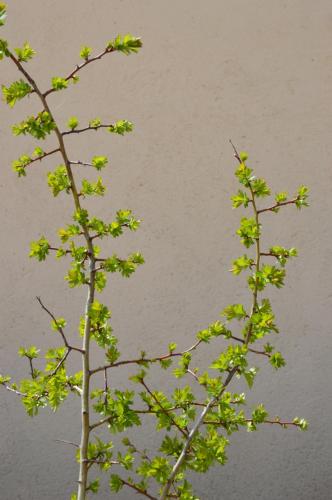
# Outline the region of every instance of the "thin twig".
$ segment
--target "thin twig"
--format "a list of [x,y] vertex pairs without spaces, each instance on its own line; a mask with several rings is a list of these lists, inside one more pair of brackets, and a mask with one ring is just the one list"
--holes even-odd
[[133,489],[138,493],[139,493],[148,498],[151,500],[158,500],[157,497],[154,497],[147,492],[147,491],[142,489],[137,486],[126,481],[124,479],[120,478],[123,484],[124,485],[129,487]]
[[72,348],[68,347],[65,353],[58,363],[54,370],[51,372],[49,376],[52,377],[56,374],[62,365],[63,365],[67,358]]
[[[65,77],[65,80],[68,81],[77,75],[77,73],[89,64],[97,60],[99,60],[104,56],[109,53],[114,52],[114,50],[111,46],[111,48],[107,48],[97,55],[97,56],[89,58],[79,65],[76,66],[74,70]],[[52,93],[56,91],[57,90],[52,88],[48,90],[43,94],[45,97]]]
[[62,443],[71,445],[77,448],[79,448],[79,445],[73,442],[65,440],[57,439],[54,440],[54,441]]
[[188,432],[184,429],[181,428],[176,422],[173,417],[166,408],[163,407],[163,406],[155,395],[149,388],[146,384],[144,380],[141,380],[141,383],[145,389],[161,410],[170,420],[173,424],[185,438],[188,438]]
[[94,165],[91,163],[84,162],[80,161],[71,161],[70,159],[70,164],[73,165],[89,166],[93,167]]
[[27,394],[15,389],[14,389],[6,384],[4,383],[0,384],[7,389],[7,390],[16,394],[23,397],[27,396]]
[[38,161],[42,161],[44,158],[54,154],[58,152],[60,152],[60,148],[57,148],[48,152],[43,153],[42,155],[32,159],[31,160],[30,162],[24,165],[24,169],[25,168]]
[[89,126],[79,129],[75,129],[63,132],[62,131],[62,136],[64,136],[74,134],[78,134],[82,133],[86,131],[94,130],[96,131],[101,128],[108,128],[108,129],[112,127],[112,124],[99,124],[101,125],[91,126],[89,124]]
[[91,375],[107,369],[125,365],[132,364],[138,364],[138,365],[146,363],[154,363],[160,361],[166,360],[171,358],[181,356],[194,350],[203,342],[199,339],[196,343],[189,348],[183,351],[179,352],[168,353],[168,354],[151,358],[140,358],[129,360],[124,360],[120,361],[110,364],[101,366],[94,369],[90,370]]
[[272,211],[272,212],[279,208],[283,206],[294,204],[298,201],[298,198],[294,198],[294,199],[287,201],[283,202],[279,202],[272,206],[262,209],[258,210],[258,214],[260,214],[265,212]]
[[51,317],[54,322],[55,325],[60,334],[67,349],[77,351],[83,354],[84,354],[84,349],[72,346],[69,344],[65,335],[63,329],[58,323],[56,318],[52,312],[44,305],[40,297],[37,296],[36,298],[39,303],[44,311]]

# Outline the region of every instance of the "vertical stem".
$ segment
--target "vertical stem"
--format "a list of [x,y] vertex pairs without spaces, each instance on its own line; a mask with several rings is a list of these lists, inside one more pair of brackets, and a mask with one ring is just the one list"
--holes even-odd
[[90,430],[89,405],[90,370],[89,365],[90,358],[89,354],[90,342],[90,315],[89,317],[90,308],[94,300],[95,282],[95,259],[93,253],[92,253],[89,259],[89,269],[90,277],[89,288],[85,311],[85,324],[83,340],[83,348],[84,350],[82,366],[83,370],[83,377],[81,403],[81,417],[82,421],[80,449],[80,464],[78,486],[78,500],[85,500],[86,496],[86,492],[88,475],[88,458],[87,454]]
[[[255,239],[256,246],[255,269],[255,273],[260,272],[260,235]],[[257,209],[255,198],[255,194],[250,183],[249,182],[249,187],[251,194],[252,199],[251,199],[255,217],[256,224],[259,231],[259,213]],[[253,300],[251,312],[250,317],[254,314],[257,306],[258,286],[256,282],[253,293]],[[248,331],[245,340],[245,344],[248,345],[251,336],[252,328],[252,324],[249,324]]]

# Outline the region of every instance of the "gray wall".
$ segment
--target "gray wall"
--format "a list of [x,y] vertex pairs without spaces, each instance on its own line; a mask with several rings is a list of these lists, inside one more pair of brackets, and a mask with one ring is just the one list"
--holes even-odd
[[[142,229],[107,248],[127,252],[141,249],[147,262],[129,281],[114,277],[104,299],[112,305],[114,329],[126,351],[133,354],[141,347],[154,354],[164,350],[170,340],[178,339],[181,348],[190,344],[196,331],[217,318],[220,310],[229,303],[248,299],[243,279],[232,277],[228,271],[232,258],[243,251],[234,233],[242,212],[232,211],[229,198],[236,186],[233,174],[235,164],[228,141],[230,136],[240,149],[248,151],[257,174],[266,177],[274,189],[294,191],[301,182],[311,186],[311,208],[302,213],[289,209],[277,217],[265,216],[271,224],[264,234],[264,243],[295,245],[300,249],[300,258],[290,265],[286,288],[271,295],[282,334],[274,342],[287,357],[287,367],[276,374],[264,362],[250,401],[264,401],[271,414],[284,417],[305,416],[311,423],[308,433],[266,427],[256,434],[241,433],[232,437],[228,464],[194,480],[201,499],[328,500],[331,486],[331,385],[329,381],[331,337],[331,177],[331,147],[332,9],[329,0],[232,0],[183,1],[129,0],[68,1],[10,0],[8,23],[0,32],[17,47],[28,39],[39,54],[28,66],[44,88],[52,76],[66,74],[77,60],[78,49],[85,43],[98,49],[115,34],[130,32],[143,36],[144,50],[137,56],[127,58],[116,55],[88,68],[77,87],[49,98],[61,123],[75,113],[83,122],[98,115],[107,120],[126,118],[136,123],[135,133],[123,139],[100,133],[71,140],[73,157],[87,159],[96,154],[110,154],[112,164],[105,175],[110,187],[107,199],[94,201],[95,214],[131,206],[144,221]],[[65,315],[74,329],[82,308],[83,292],[68,290],[62,279],[66,267],[62,263],[38,264],[27,258],[29,242],[44,233],[51,238],[55,228],[70,220],[72,202],[64,196],[51,200],[44,174],[55,165],[54,161],[32,167],[27,178],[19,181],[11,171],[10,162],[35,146],[31,138],[13,139],[8,126],[40,108],[34,97],[9,111],[2,103],[0,130],[1,158],[0,202],[1,206],[1,372],[11,373],[18,379],[26,373],[25,361],[17,359],[18,346],[35,343],[43,349],[51,342],[48,320],[34,299],[37,294],[59,315]],[[36,419],[27,418],[17,398],[3,390],[0,397],[1,439],[0,471],[2,500],[67,499],[76,477],[76,465],[71,462],[71,450],[54,439],[79,440],[78,401],[70,400],[55,415],[44,410]],[[1,64],[1,83],[9,83],[18,73],[4,60]],[[140,431],[140,437],[151,439],[151,430]],[[201,354],[202,363],[208,362],[210,352]],[[127,490],[120,498],[137,498]],[[115,375],[115,384],[125,375],[124,371]],[[160,373],[153,383],[158,387]]]

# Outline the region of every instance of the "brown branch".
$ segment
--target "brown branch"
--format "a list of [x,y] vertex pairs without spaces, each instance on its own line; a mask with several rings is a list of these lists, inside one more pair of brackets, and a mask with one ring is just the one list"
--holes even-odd
[[294,204],[298,201],[298,198],[294,198],[294,199],[288,201],[276,203],[275,205],[262,209],[261,209],[257,211],[259,215],[260,214],[266,212],[271,211],[273,212],[274,210],[279,208],[283,206]]
[[248,345],[246,343],[246,341],[238,337],[231,335],[230,338],[237,341],[238,342],[242,343],[247,345],[247,347],[248,351],[259,355],[263,355],[270,358],[271,357],[270,353],[264,352],[266,351],[261,351],[248,347]]
[[[160,356],[152,358],[140,358],[129,360],[124,360],[120,361],[110,364],[98,367],[89,371],[91,375],[107,369],[125,365],[132,364],[138,364],[138,365],[146,363],[153,363],[169,359],[173,357],[183,356],[186,353],[188,353],[196,349],[202,342],[200,339],[194,345],[187,349],[181,352],[175,352]],[[95,259],[98,260],[100,259]]]
[[34,370],[32,358],[28,356],[30,368],[30,371],[32,379],[35,379],[35,375]]
[[123,485],[127,486],[133,489],[138,493],[142,494],[143,495],[151,500],[158,500],[157,497],[154,497],[147,492],[147,491],[142,489],[135,485],[128,482],[121,478],[119,479],[122,481]]
[[40,297],[36,297],[37,300],[41,306],[44,311],[51,317],[55,324],[62,338],[65,345],[69,351],[72,350],[80,352],[82,354],[84,354],[84,349],[72,346],[69,344],[65,335],[62,326],[61,328],[57,322],[56,318],[52,312],[44,305]]
[[229,139],[229,141],[232,147],[234,152],[234,157],[239,161],[237,162],[242,163],[242,161],[238,152],[236,148],[231,139]]
[[31,160],[30,162],[24,165],[24,169],[25,168],[29,166],[35,162],[40,161],[41,161],[46,157],[47,157],[58,152],[60,152],[60,148],[57,148],[55,149],[45,153],[42,155],[32,159]]
[[141,380],[141,383],[145,389],[151,397],[159,407],[164,414],[170,419],[173,424],[185,438],[188,438],[188,432],[180,427],[176,422],[173,417],[169,412],[171,411],[163,407],[163,406],[158,399],[149,388],[146,384],[144,380]]
[[[104,56],[109,53],[114,52],[114,48],[105,48],[101,53],[94,57],[89,58],[79,65],[76,66],[74,70],[65,77],[65,80],[68,81],[74,77],[75,77],[77,73],[89,64],[97,60],[99,60]],[[57,90],[52,88],[48,90],[42,95],[45,97],[52,93],[56,91]]]
[[[94,126],[90,126],[90,125],[81,129],[75,129],[63,132],[62,131],[62,136],[64,136],[72,134],[78,134],[82,133],[86,131],[92,130],[96,130],[96,131],[101,128],[108,128],[112,127],[112,124],[99,124],[101,125]],[[77,164],[82,164],[80,163],[79,163]]]
[[[275,420],[264,420],[263,422],[257,423],[257,425],[264,424],[264,423],[269,424],[275,424],[279,425],[284,428],[287,428],[287,426],[300,427],[301,427],[301,425],[295,422],[289,421],[281,421],[277,419]],[[217,420],[219,421],[210,420],[212,421],[204,420],[203,424],[208,425],[221,425],[225,427],[227,425],[227,421]],[[253,423],[255,421],[252,419],[245,419],[241,422],[249,423]]]
[[72,348],[68,347],[64,355],[60,360],[55,368],[49,375],[49,377],[53,377],[57,373],[60,368],[64,363],[66,360],[68,356],[71,351],[71,349]]
[[58,442],[71,445],[77,448],[79,448],[79,445],[73,442],[65,440],[57,439],[53,440],[56,442]]
[[77,160],[79,161],[71,161],[70,159],[70,164],[73,165],[89,166],[93,167],[94,165],[91,163],[84,162]]

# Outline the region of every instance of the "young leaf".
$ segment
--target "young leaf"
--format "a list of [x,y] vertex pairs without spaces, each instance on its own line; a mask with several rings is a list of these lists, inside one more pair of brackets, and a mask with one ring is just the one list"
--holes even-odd
[[119,135],[124,135],[124,134],[132,131],[133,129],[133,123],[130,122],[126,120],[120,120],[108,127],[109,132],[118,134]]
[[16,48],[14,49],[16,54],[18,57],[19,62],[27,62],[31,59],[33,58],[33,57],[36,53],[27,42],[25,42],[22,48]]
[[52,80],[52,88],[57,91],[60,90],[64,89],[68,87],[68,81],[65,79],[61,77],[53,77]]
[[73,116],[74,117],[70,117],[67,122],[67,127],[72,130],[75,130],[79,124],[77,117]]
[[2,86],[2,90],[4,99],[7,104],[11,107],[15,106],[16,101],[22,99],[32,91],[32,87],[27,83],[21,79],[14,82],[8,87]]
[[115,39],[108,41],[107,49],[111,51],[118,51],[128,55],[132,53],[137,53],[139,49],[142,45],[141,39],[133,36],[130,34],[124,36],[118,35]]
[[80,53],[80,57],[85,60],[87,61],[88,60],[90,55],[92,51],[92,48],[87,46],[83,46],[81,49]]

